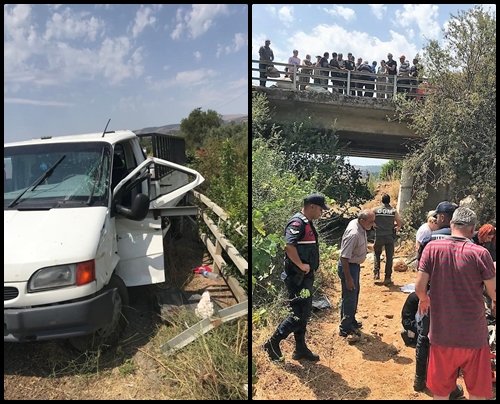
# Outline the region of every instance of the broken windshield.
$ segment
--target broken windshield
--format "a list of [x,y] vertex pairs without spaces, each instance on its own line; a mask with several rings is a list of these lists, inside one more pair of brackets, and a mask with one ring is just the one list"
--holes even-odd
[[[15,209],[42,209],[62,207],[92,206],[106,206],[109,196],[110,164],[111,146],[104,142],[75,142],[71,143],[58,143],[36,144],[4,147],[4,209],[8,209],[10,204]],[[46,172],[58,162],[51,173]],[[35,186],[37,179],[44,179]]]

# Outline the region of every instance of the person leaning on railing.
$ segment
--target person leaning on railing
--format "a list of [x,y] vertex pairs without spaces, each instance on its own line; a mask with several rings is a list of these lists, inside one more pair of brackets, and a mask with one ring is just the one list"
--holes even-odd
[[417,80],[419,72],[420,67],[418,63],[418,59],[414,57],[413,61],[413,65],[410,68],[409,76],[411,77],[410,82],[411,85],[410,92],[414,98],[416,96],[418,84],[418,80]]
[[385,60],[381,60],[381,64],[378,69],[377,72],[378,77],[377,78],[377,83],[376,88],[377,98],[381,98],[385,99],[386,97],[385,93],[386,89],[387,76],[386,78],[387,72],[387,68]]
[[301,71],[301,75],[299,78],[299,82],[304,84],[299,85],[300,90],[305,90],[306,86],[310,83],[310,77],[308,77],[312,74],[313,70],[312,68],[313,64],[310,59],[311,59],[311,57],[308,53],[303,61],[302,67],[300,73]]
[[401,93],[408,93],[409,91],[408,84],[410,84],[410,81],[405,78],[409,77],[410,67],[409,62],[405,60],[405,55],[401,55],[400,58],[400,65],[398,75],[398,86],[397,91]]
[[[329,62],[328,60],[329,56],[329,52],[325,52],[323,56],[320,60],[320,67],[322,68],[320,71],[320,75],[328,77],[330,73],[327,69],[329,68]],[[322,83],[324,89],[327,90],[328,88],[328,78],[323,78],[325,79],[321,79],[321,85]]]

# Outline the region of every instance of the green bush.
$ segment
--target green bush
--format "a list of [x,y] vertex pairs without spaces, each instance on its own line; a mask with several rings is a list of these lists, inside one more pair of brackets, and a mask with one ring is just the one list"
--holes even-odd
[[388,181],[400,180],[401,176],[401,173],[403,165],[403,161],[399,160],[390,160],[382,166],[379,176],[379,180]]

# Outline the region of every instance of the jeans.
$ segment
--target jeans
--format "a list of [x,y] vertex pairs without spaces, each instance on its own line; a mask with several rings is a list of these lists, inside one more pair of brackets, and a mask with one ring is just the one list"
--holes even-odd
[[375,237],[374,248],[375,259],[374,262],[374,273],[380,273],[380,259],[383,247],[385,249],[386,256],[385,273],[385,278],[390,280],[392,273],[393,260],[394,252],[394,238],[391,234],[390,236]]
[[360,287],[360,264],[353,263],[349,263],[349,270],[355,286],[355,290],[348,290],[346,284],[345,278],[341,261],[339,259],[338,268],[338,274],[341,280],[342,294],[340,316],[341,320],[339,328],[341,334],[349,334],[355,330],[354,323],[356,322],[355,315],[357,311],[358,302]]

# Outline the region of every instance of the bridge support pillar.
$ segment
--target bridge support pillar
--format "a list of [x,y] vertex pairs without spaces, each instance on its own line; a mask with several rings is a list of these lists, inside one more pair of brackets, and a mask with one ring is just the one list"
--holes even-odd
[[398,197],[397,209],[400,215],[404,212],[412,196],[413,178],[406,164],[403,164],[401,175],[400,186]]
[[[410,172],[406,164],[403,164],[401,175],[400,186],[398,197],[397,211],[401,214],[403,214],[412,196],[414,177]],[[450,185],[442,185],[438,187],[432,187],[431,185],[427,185],[426,192],[427,190],[427,197],[422,208],[422,218],[430,210],[434,210],[439,202],[446,200],[458,203],[458,201],[452,201],[450,198]]]
[[447,200],[451,202],[454,202],[458,204],[459,201],[455,201],[450,199],[451,195],[450,188],[452,188],[448,185],[442,185],[438,187],[432,187],[428,184],[427,189],[428,196],[424,203],[424,211],[434,210],[438,204],[442,201]]

